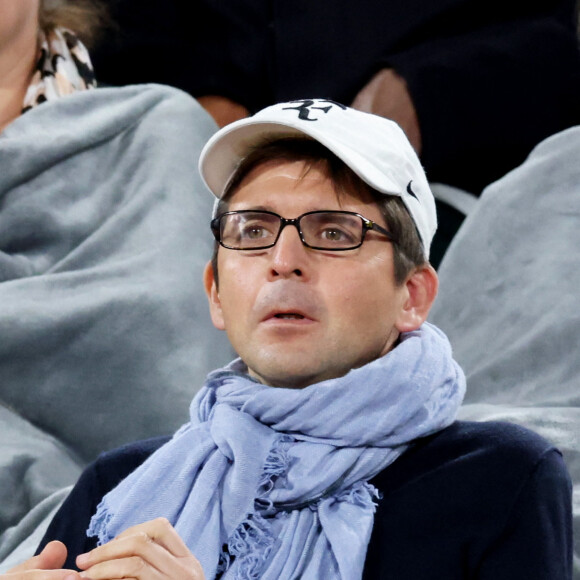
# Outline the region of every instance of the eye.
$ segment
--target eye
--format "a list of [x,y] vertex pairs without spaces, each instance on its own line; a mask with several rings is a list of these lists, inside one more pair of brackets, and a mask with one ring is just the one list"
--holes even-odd
[[276,238],[279,227],[279,219],[277,215],[264,212],[244,211],[225,213],[221,223],[222,227],[220,243],[227,247],[235,249],[247,249],[265,247],[271,246]]
[[327,247],[334,246],[346,246],[358,244],[360,236],[360,227],[358,223],[347,220],[340,220],[334,219],[331,221],[326,220],[320,223],[317,231],[316,236],[320,244]]
[[343,249],[360,245],[361,237],[361,220],[357,216],[344,212],[313,212],[304,216],[301,223],[303,232],[308,243],[312,246],[320,248],[335,249]]
[[265,224],[253,221],[245,224],[240,229],[240,237],[243,239],[254,240],[269,237],[273,235],[271,231],[267,228]]
[[322,239],[331,242],[351,241],[351,236],[345,231],[335,226],[330,226],[323,230],[320,235]]

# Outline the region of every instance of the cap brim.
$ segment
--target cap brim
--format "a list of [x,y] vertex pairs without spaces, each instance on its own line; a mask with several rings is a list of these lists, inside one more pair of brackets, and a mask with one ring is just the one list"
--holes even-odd
[[240,126],[234,123],[226,127],[208,141],[202,152],[200,159],[200,169],[201,175],[209,188],[216,197],[221,198],[231,177],[235,172],[241,161],[251,150],[267,138],[272,139],[288,136],[304,135],[304,132],[279,123],[266,122],[252,123],[245,119],[244,125]]

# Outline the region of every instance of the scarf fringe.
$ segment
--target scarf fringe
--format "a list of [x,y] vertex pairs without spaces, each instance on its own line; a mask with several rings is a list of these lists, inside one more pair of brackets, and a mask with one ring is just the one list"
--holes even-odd
[[264,464],[263,471],[259,481],[259,495],[266,494],[271,491],[277,478],[287,473],[290,462],[290,457],[288,451],[293,438],[287,435],[282,435],[276,439]]
[[90,522],[89,528],[87,529],[86,534],[89,538],[94,536],[98,537],[97,545],[100,546],[107,543],[115,537],[109,534],[108,535],[109,524],[113,516],[108,510],[107,507],[102,500],[97,507],[97,510]]
[[[224,573],[230,566],[234,557],[238,562],[235,580],[251,580],[260,578],[261,573],[269,558],[276,539],[267,520],[258,511],[248,515],[232,534],[222,552],[218,566],[218,574]],[[281,435],[275,439],[264,464],[258,487],[258,496],[255,501],[257,509],[266,512],[273,506],[272,501],[264,496],[271,491],[277,478],[286,474],[290,464],[290,456],[288,451],[293,438],[287,435]]]
[[235,580],[254,580],[260,578],[264,567],[268,561],[276,540],[267,521],[259,513],[251,514],[236,529],[230,538],[226,548],[222,553],[217,573],[225,572],[230,566],[234,558],[238,563],[236,571]]
[[364,508],[370,509],[374,514],[378,504],[377,500],[381,499],[382,495],[376,487],[365,481],[363,481],[348,488],[341,494],[334,499],[339,502],[346,502]]

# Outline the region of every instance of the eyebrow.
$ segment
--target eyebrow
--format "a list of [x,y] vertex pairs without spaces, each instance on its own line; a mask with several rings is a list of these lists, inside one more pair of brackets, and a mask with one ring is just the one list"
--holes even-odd
[[259,205],[248,207],[244,207],[233,210],[231,207],[232,204],[230,202],[228,209],[228,211],[269,211],[274,212],[274,209],[270,206],[263,205]]
[[[247,207],[240,207],[233,210],[231,202],[228,206],[227,211],[266,211],[274,213],[280,215],[278,210],[268,205],[258,205]],[[360,213],[353,210],[346,210],[342,208],[336,209],[331,209],[327,207],[312,207],[302,212],[298,215],[303,215],[315,211],[352,211],[355,213]]]

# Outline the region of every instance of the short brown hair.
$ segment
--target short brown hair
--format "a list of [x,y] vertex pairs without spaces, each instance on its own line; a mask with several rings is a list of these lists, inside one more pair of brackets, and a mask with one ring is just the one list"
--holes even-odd
[[108,9],[102,1],[98,0],[39,0],[39,26],[46,34],[55,28],[64,27],[75,33],[88,48],[94,47],[100,35],[106,28],[111,26],[111,21]]
[[[335,186],[338,196],[352,191],[369,194],[380,209],[386,223],[387,228],[394,238],[394,269],[395,281],[397,285],[403,284],[409,274],[413,269],[426,263],[422,243],[415,224],[399,196],[383,194],[372,188],[352,171],[340,158],[318,142],[308,138],[290,137],[265,142],[255,147],[242,161],[227,185],[226,189],[217,206],[215,216],[220,215],[228,210],[229,201],[247,175],[254,169],[263,164],[275,161],[304,161],[306,165],[305,174],[311,167],[322,167],[326,172]],[[220,243],[215,242],[212,258],[212,264],[216,286],[218,283],[217,255]]]

